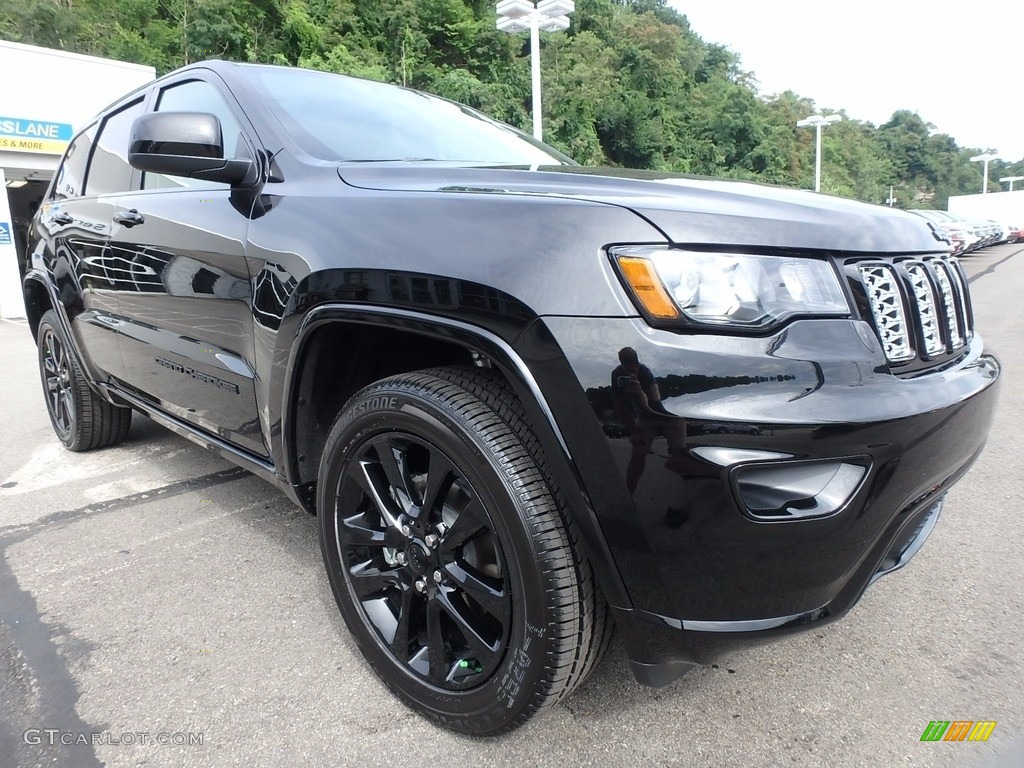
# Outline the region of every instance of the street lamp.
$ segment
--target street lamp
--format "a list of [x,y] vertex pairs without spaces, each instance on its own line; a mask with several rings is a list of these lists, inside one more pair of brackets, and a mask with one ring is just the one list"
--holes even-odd
[[535,4],[533,0],[501,0],[497,5],[496,10],[498,15],[496,26],[498,30],[512,34],[529,29],[531,33],[532,117],[534,136],[538,141],[542,140],[542,115],[539,31],[558,31],[568,29],[570,25],[568,16],[576,10],[574,0],[541,0]]
[[797,122],[797,127],[808,127],[813,126],[816,130],[815,174],[815,180],[814,191],[819,193],[820,189],[821,163],[821,131],[823,127],[842,120],[842,116],[837,114],[825,116],[815,114]]
[[1024,180],[1024,176],[1011,176],[1009,177],[1003,177],[998,180],[1002,183],[1008,183],[1009,187],[1008,191],[1013,192],[1013,182],[1018,181]]
[[990,161],[997,159],[998,155],[991,153],[971,157],[969,161],[976,162],[983,162],[983,185],[982,194],[987,194],[988,169]]

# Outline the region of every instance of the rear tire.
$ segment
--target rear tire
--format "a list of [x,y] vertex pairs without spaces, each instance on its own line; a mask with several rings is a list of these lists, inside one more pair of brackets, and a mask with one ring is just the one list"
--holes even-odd
[[322,550],[331,586],[344,619],[371,667],[400,698],[435,722],[463,734],[490,735],[514,728],[563,698],[586,676],[606,649],[611,633],[606,608],[572,527],[550,482],[538,447],[514,396],[500,378],[478,369],[439,369],[398,375],[375,383],[356,393],[339,416],[327,440],[320,467],[318,501]]
[[56,312],[50,309],[42,317],[37,330],[39,368],[49,416],[56,435],[69,450],[80,452],[110,446],[123,440],[130,429],[132,409],[112,405],[91,389],[60,326]]

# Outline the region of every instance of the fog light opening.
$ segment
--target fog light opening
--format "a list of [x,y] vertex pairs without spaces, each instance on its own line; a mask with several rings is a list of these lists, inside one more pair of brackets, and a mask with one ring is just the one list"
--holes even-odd
[[755,520],[775,522],[798,520],[828,516],[841,510],[855,495],[867,473],[865,466],[844,461],[817,461],[811,462],[759,464],[738,467],[733,474],[735,490],[745,512]]

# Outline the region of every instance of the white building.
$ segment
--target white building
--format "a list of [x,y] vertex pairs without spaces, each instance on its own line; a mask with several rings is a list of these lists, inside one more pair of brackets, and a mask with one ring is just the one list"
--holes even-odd
[[0,194],[0,317],[21,317],[25,315],[17,256],[24,249],[28,223],[43,197],[69,140],[97,113],[120,96],[154,79],[156,70],[152,67],[9,42],[0,41],[0,72],[4,72],[4,94],[0,102],[0,189],[7,194]]
[[1024,223],[1024,190],[1017,189],[1011,192],[1003,192],[957,196],[951,196],[948,201],[948,208],[949,212],[963,217],[994,220],[1004,224],[1018,225],[1018,221]]

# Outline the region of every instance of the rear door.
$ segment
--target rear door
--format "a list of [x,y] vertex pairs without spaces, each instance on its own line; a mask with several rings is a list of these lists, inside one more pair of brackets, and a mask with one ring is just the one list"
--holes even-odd
[[144,98],[139,97],[82,131],[70,145],[37,221],[38,230],[48,243],[43,261],[53,278],[84,363],[95,380],[110,381],[123,375],[123,365],[117,337],[120,322],[117,295],[120,285],[131,278],[125,264],[112,259],[108,241],[117,196],[131,188],[133,173],[124,150],[132,122],[145,111]]
[[[221,437],[256,455],[267,456],[256,408],[253,365],[252,290],[245,259],[249,211],[234,198],[227,184],[144,173],[131,193],[119,197],[112,213],[111,256],[131,264],[138,281],[118,293],[121,317],[120,340],[124,363],[124,380],[135,392],[174,416]],[[226,156],[254,158],[252,137],[242,127],[240,109],[211,73],[211,80],[193,74],[162,86],[154,97],[155,111],[211,112],[221,120]]]

